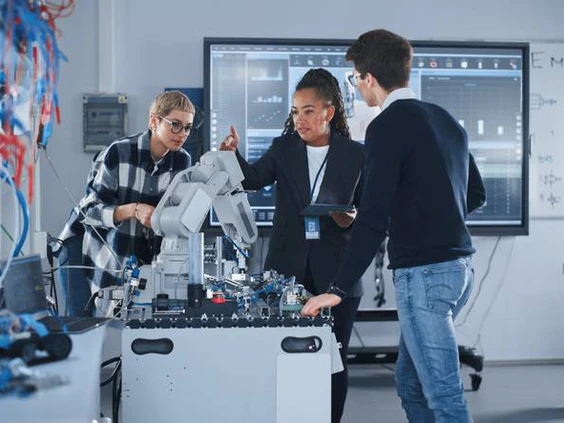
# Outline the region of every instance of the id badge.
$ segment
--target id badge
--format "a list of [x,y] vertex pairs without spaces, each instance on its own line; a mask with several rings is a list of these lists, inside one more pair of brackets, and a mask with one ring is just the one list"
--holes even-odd
[[320,239],[320,221],[318,216],[307,216],[304,218],[305,230],[305,238],[309,240]]

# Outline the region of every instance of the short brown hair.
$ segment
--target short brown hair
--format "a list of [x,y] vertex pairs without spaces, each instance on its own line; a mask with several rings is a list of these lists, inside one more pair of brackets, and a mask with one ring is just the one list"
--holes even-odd
[[158,116],[167,116],[171,111],[176,110],[183,111],[195,115],[195,107],[188,97],[180,91],[169,91],[160,94],[155,97],[150,107],[150,114]]
[[346,55],[346,59],[353,62],[357,71],[363,75],[369,73],[376,78],[378,82],[384,89],[389,90],[407,86],[411,70],[412,48],[408,40],[392,32],[382,29],[377,29],[365,33],[360,36],[347,51]]

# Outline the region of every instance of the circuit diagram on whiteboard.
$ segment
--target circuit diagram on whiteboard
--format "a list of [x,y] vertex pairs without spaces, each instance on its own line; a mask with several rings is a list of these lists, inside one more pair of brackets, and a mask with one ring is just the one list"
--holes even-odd
[[544,97],[542,94],[538,93],[532,93],[531,92],[529,101],[531,110],[536,110],[540,109],[544,106],[552,106],[556,104],[557,100],[553,98]]
[[562,176],[555,174],[552,166],[555,160],[552,155],[539,155],[537,158],[540,170],[545,165],[549,165],[550,169],[538,176],[539,187],[541,187],[539,194],[539,200],[544,203],[548,203],[553,208],[562,202],[562,197],[555,192],[562,183]]
[[529,153],[530,213],[531,217],[542,218],[564,218],[564,173],[563,169],[564,157],[564,94],[564,44],[560,43],[531,44],[529,107],[529,127],[531,140]]

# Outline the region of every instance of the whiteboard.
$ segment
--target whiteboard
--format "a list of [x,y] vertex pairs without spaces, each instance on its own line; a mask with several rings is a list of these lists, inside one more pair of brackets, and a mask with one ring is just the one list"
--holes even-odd
[[530,44],[530,129],[531,139],[530,168],[530,218],[564,218],[564,67],[564,44],[556,43]]

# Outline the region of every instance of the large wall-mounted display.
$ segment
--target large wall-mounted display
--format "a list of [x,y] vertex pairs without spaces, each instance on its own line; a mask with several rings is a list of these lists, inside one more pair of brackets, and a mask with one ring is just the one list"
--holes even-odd
[[[468,216],[467,221],[474,235],[522,235],[528,233],[528,54],[528,44],[520,43],[411,41],[414,48],[410,85],[419,99],[441,105],[453,114],[468,133],[470,149],[484,178],[488,199],[486,205]],[[325,67],[340,81],[352,138],[362,142],[366,126],[379,112],[378,108],[369,108],[347,78],[354,68],[345,59],[345,53],[353,40],[235,39],[205,38],[204,43],[204,87],[206,123],[204,149],[216,150],[229,131],[230,124],[235,126],[241,138],[240,152],[251,163],[267,150],[273,138],[280,135],[290,111],[292,96],[296,83],[307,70],[314,67]],[[248,195],[258,226],[269,226],[273,217],[275,189],[271,186]],[[209,221],[212,226],[219,224],[212,213]]]

